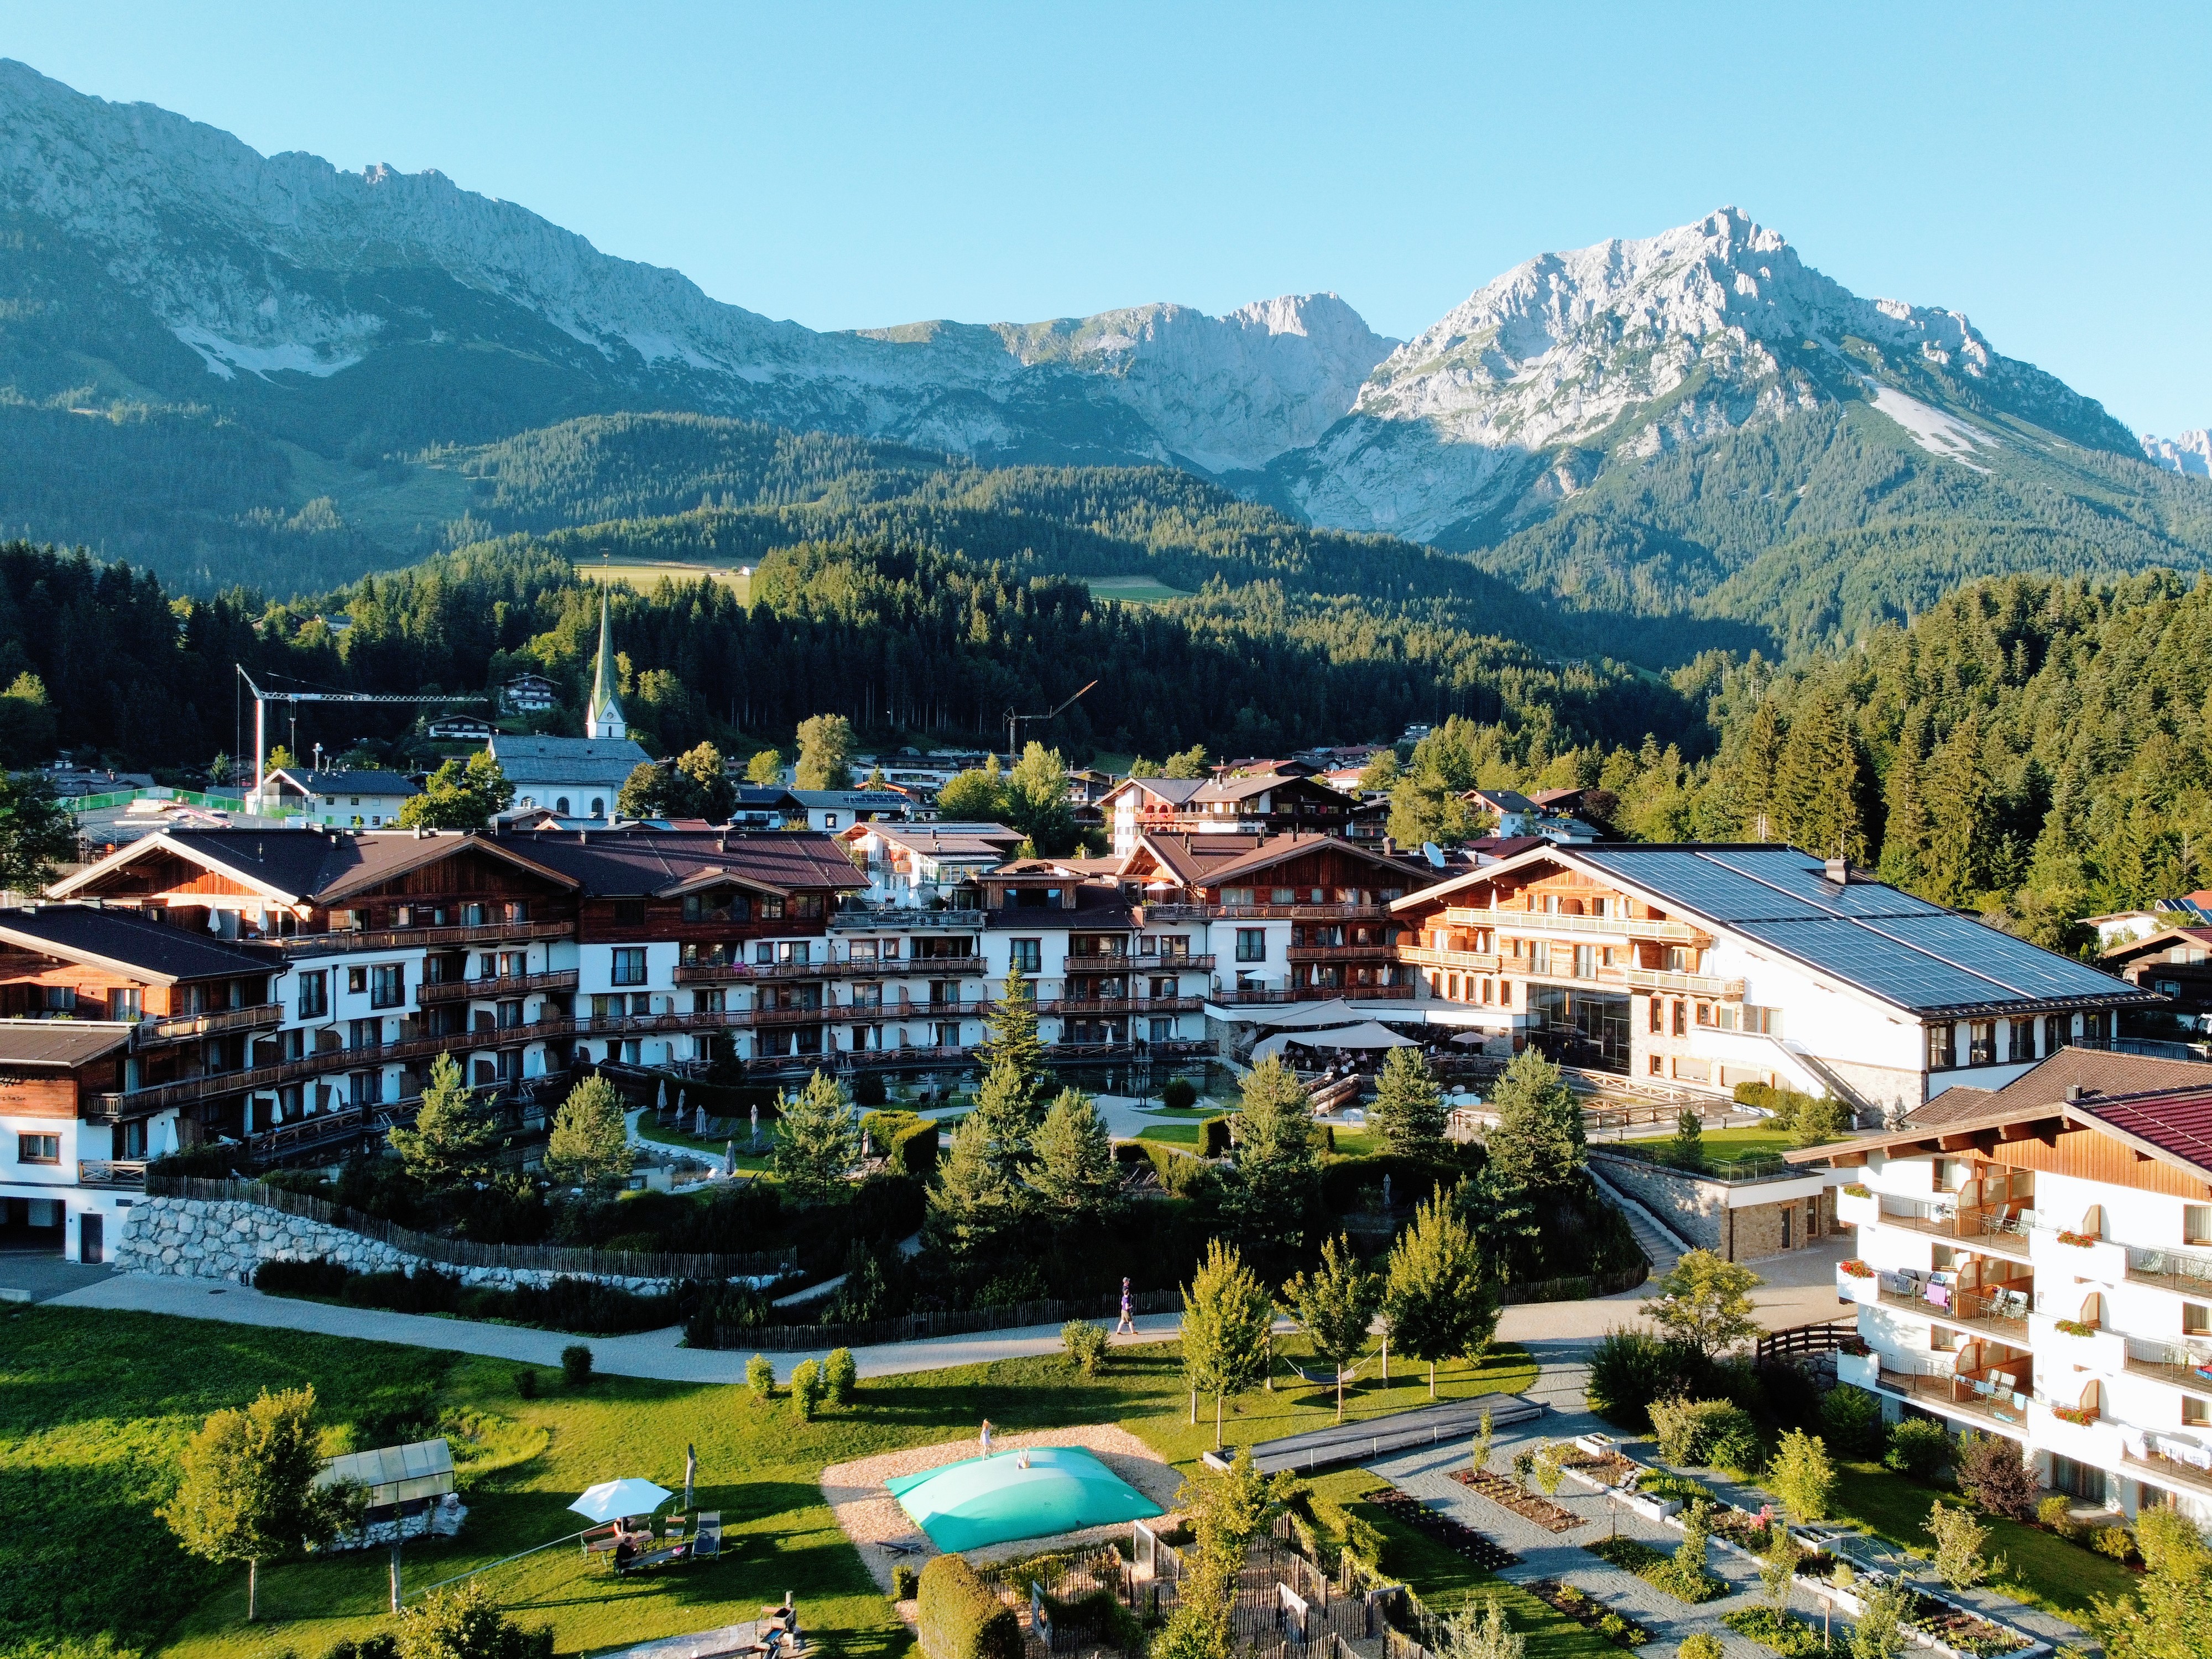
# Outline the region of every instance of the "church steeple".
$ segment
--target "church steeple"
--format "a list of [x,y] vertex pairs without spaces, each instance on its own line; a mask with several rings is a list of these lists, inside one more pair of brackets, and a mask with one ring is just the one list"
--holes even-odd
[[609,601],[603,591],[601,623],[593,684],[587,708],[585,735],[590,738],[625,738],[628,726],[618,701],[618,676],[611,645]]

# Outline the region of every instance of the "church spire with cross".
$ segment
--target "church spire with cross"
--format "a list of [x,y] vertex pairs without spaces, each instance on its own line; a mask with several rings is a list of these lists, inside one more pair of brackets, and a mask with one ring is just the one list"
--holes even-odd
[[621,739],[627,737],[627,725],[618,699],[619,679],[611,644],[609,599],[603,591],[601,620],[593,684],[586,711],[586,738]]

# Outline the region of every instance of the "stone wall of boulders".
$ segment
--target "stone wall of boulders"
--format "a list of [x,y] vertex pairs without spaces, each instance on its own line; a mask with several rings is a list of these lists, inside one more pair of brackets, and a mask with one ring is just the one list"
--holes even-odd
[[141,1200],[126,1210],[110,1258],[121,1271],[250,1283],[258,1265],[268,1261],[328,1261],[362,1273],[407,1272],[425,1265],[459,1277],[468,1285],[496,1288],[546,1285],[561,1277],[587,1277],[637,1294],[661,1294],[672,1287],[668,1279],[556,1273],[547,1269],[453,1264],[431,1261],[362,1234],[248,1201],[155,1196]]

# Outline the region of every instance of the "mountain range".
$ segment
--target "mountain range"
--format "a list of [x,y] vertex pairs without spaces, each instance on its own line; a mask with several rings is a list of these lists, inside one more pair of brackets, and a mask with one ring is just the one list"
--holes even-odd
[[[1312,527],[1425,543],[1565,611],[1741,621],[1784,648],[1844,637],[1922,609],[1963,577],[2008,569],[2118,570],[2212,558],[2212,444],[2138,439],[2093,400],[1996,349],[1958,312],[1855,296],[1733,207],[1654,237],[1537,257],[1494,279],[1411,342],[1381,337],[1334,294],[1280,296],[1217,317],[1169,303],[1024,325],[943,322],[823,333],[712,300],[682,274],[611,257],[520,206],[467,191],[437,173],[344,172],[304,153],[264,156],[229,135],[153,106],[111,104],[0,59],[0,529],[89,543],[190,584],[318,585],[526,523],[502,516],[476,452],[589,416],[672,410],[886,442],[975,468],[1169,468]],[[666,507],[712,497],[712,483],[634,456],[664,477]],[[631,445],[676,428],[632,425]]]

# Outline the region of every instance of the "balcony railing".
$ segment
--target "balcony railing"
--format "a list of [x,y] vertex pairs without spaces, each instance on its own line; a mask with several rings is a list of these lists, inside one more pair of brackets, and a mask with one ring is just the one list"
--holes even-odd
[[1163,923],[1205,921],[1212,920],[1217,908],[1210,904],[1175,902],[1159,902],[1146,901],[1136,907],[1133,913],[1133,920],[1137,927],[1143,928]]
[[2139,1479],[2177,1491],[2183,1491],[2203,1496],[2212,1496],[2212,1468],[2197,1468],[2148,1447],[2141,1456],[2131,1449],[2123,1449],[2123,1466]]
[[984,924],[984,912],[972,908],[949,908],[935,910],[920,907],[887,907],[878,908],[834,911],[827,920],[832,931],[881,931],[916,929],[980,929]]
[[258,942],[279,946],[290,957],[312,956],[331,952],[392,951],[421,948],[445,948],[574,937],[575,924],[566,920],[469,926],[374,930],[343,930],[289,935]]
[[78,1160],[78,1182],[79,1186],[136,1188],[143,1187],[146,1167],[145,1160]]
[[264,1004],[253,1006],[142,1020],[131,1030],[131,1047],[134,1053],[158,1044],[237,1032],[272,1029],[283,1024],[285,1011],[282,1004]]
[[2187,1251],[2128,1247],[2126,1276],[2129,1282],[2148,1285],[2187,1294],[2212,1296],[2212,1256]]
[[1671,992],[1741,1001],[1746,994],[1747,981],[1740,978],[1732,979],[1632,967],[1626,970],[1626,981],[1632,988]]
[[673,975],[678,985],[723,984],[861,978],[894,978],[981,975],[986,965],[981,955],[944,958],[896,958],[878,961],[848,960],[777,963],[698,963],[678,964]]
[[1205,1000],[1220,1006],[1239,1006],[1320,1002],[1339,999],[1348,1000],[1413,1000],[1417,994],[1414,986],[1390,986],[1303,987],[1286,989],[1231,988],[1212,992]]
[[2154,1340],[2130,1337],[2125,1340],[2125,1370],[2201,1395],[2212,1389],[2212,1346],[2168,1343]]
[[1411,965],[1486,973],[1498,971],[1501,958],[1494,952],[1481,952],[1401,944],[1396,952],[1399,960]]
[[1065,972],[1071,974],[1085,973],[1124,973],[1131,971],[1143,958],[1119,953],[1097,954],[1070,954],[1065,959]]
[[2002,1211],[1959,1207],[1886,1194],[1877,1194],[1880,1205],[1879,1224],[1942,1237],[1973,1240],[1977,1250],[2023,1261],[2031,1258],[2027,1225]]
[[1965,1416],[1995,1425],[2014,1435],[2025,1434],[2027,1413],[2024,1407],[2013,1403],[2014,1389],[2001,1389],[1988,1380],[1945,1370],[1929,1372],[1894,1370],[1895,1357],[1880,1352],[1879,1386],[1886,1391],[1910,1397],[1917,1403],[1949,1415]]
[[1622,917],[1559,915],[1534,911],[1447,907],[1443,915],[1447,926],[1492,927],[1516,933],[1600,934],[1655,941],[1695,943],[1706,936],[1688,923],[1665,920],[1642,920]]
[[1382,903],[1325,902],[1322,903],[1281,903],[1223,904],[1217,907],[1214,914],[1221,920],[1379,920],[1389,916],[1389,905]]
[[[1884,1273],[1879,1280],[1878,1301],[1883,1305],[1907,1310],[1936,1321],[1969,1329],[2026,1338],[2029,1328],[2026,1309],[2032,1301],[2032,1286],[2024,1280],[2018,1288],[1955,1290],[1942,1306],[1928,1301],[1924,1294],[1912,1294],[1893,1287],[1891,1276]],[[2023,1297],[2020,1304],[2010,1300],[2011,1294]]]
[[1205,999],[1196,994],[1187,996],[1152,997],[1145,995],[1070,997],[1038,1000],[1038,1012],[1063,1015],[1100,1013],[1113,1015],[1158,1014],[1194,1011],[1202,1007]]
[[509,999],[538,992],[574,992],[579,983],[579,971],[571,969],[476,979],[425,982],[416,988],[417,1002],[425,1005],[465,1000]]

